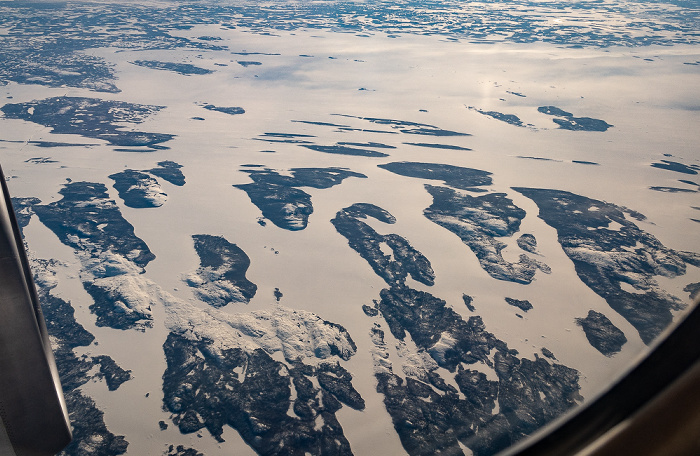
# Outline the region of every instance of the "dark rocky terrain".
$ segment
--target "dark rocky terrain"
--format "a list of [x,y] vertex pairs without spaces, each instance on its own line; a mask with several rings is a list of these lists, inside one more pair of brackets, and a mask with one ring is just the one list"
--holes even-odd
[[157,167],[147,170],[140,171],[129,169],[108,176],[115,181],[114,186],[126,206],[134,208],[148,208],[159,207],[163,205],[167,199],[167,195],[163,190],[159,182],[152,176],[157,176],[174,185],[179,186],[184,186],[185,182],[185,177],[181,170],[182,166],[172,161],[164,161],[158,162]]
[[213,71],[190,64],[185,63],[167,62],[152,60],[136,60],[129,63],[152,69],[171,71],[183,75],[201,75],[214,73]]
[[165,456],[205,456],[204,454],[197,451],[191,448],[186,448],[182,445],[173,446],[175,445],[169,445],[167,452],[162,453]]
[[610,357],[619,352],[627,341],[627,339],[622,331],[613,324],[604,314],[591,310],[585,318],[576,318],[576,324],[581,326],[590,344],[604,355]]
[[480,192],[484,190],[477,187],[492,185],[491,173],[477,169],[467,168],[445,164],[410,162],[392,162],[387,164],[377,165],[381,168],[402,176],[442,181],[447,185],[454,188]]
[[218,106],[210,104],[202,104],[201,106],[206,109],[210,111],[220,112],[226,114],[233,115],[237,115],[244,114],[245,110],[241,107],[226,107]]
[[230,302],[242,302],[246,303],[256,294],[257,286],[248,280],[245,275],[250,264],[250,260],[243,250],[219,236],[203,235],[193,235],[194,247],[200,259],[200,266],[197,271],[187,277],[186,282],[195,289],[195,293],[198,299],[215,307],[221,307],[226,305]]
[[[434,273],[429,261],[404,238],[395,234],[381,235],[362,220],[371,217],[388,224],[395,224],[395,219],[391,214],[375,205],[359,203],[339,211],[331,222],[339,233],[348,239],[351,247],[355,250],[369,263],[373,270],[389,284],[403,284],[409,275],[413,279],[426,285],[434,285]],[[386,254],[382,247],[391,250],[391,254]]]
[[689,284],[684,287],[683,291],[688,292],[691,300],[694,300],[700,296],[700,282],[696,282],[698,283],[693,283]]
[[692,189],[675,187],[663,186],[652,186],[648,189],[652,190],[665,193],[698,193],[698,190]]
[[314,144],[301,146],[312,150],[327,153],[334,154],[355,156],[374,157],[387,157],[388,154],[374,150],[358,148],[359,147],[350,147],[343,145],[315,145]]
[[[110,391],[117,389],[121,384],[131,378],[129,372],[123,369],[110,357],[106,355],[93,356],[87,355],[78,356],[73,349],[92,346],[96,338],[75,320],[75,312],[71,303],[53,294],[57,282],[55,278],[55,270],[60,264],[54,260],[39,259],[32,256],[30,251],[30,266],[35,275],[34,281],[49,335],[52,339],[52,347],[72,426],[73,440],[58,456],[84,456],[86,448],[92,448],[92,454],[101,455],[120,455],[126,453],[128,443],[123,436],[116,436],[108,430],[103,420],[103,412],[98,409],[94,401],[80,390],[81,386],[95,378],[105,380]],[[37,198],[13,198],[12,203],[16,211],[18,224],[21,232],[28,224],[33,214],[32,207],[40,202]],[[95,374],[94,367],[99,367],[99,372]]]
[[[608,203],[560,190],[525,188],[513,188],[534,201],[539,207],[539,217],[557,230],[559,243],[573,263],[580,279],[637,329],[643,341],[648,344],[672,322],[673,312],[683,309],[685,305],[680,299],[663,291],[655,280],[654,276],[675,277],[686,273],[686,263],[696,266],[700,265],[700,254],[678,251],[665,247],[657,238],[642,230],[624,214],[641,221],[644,217],[637,212]],[[623,290],[622,283],[635,288],[634,292]]]
[[116,101],[109,101],[93,98],[60,96],[23,103],[9,103],[0,108],[6,118],[27,120],[51,128],[53,133],[76,134],[86,137],[103,140],[115,146],[143,146],[151,148],[163,148],[160,144],[171,140],[175,135],[162,133],[150,133],[124,129],[122,123],[135,124],[142,123],[147,117],[156,113],[164,107],[145,105]]
[[679,173],[693,175],[697,175],[699,169],[700,171],[700,166],[696,165],[687,165],[674,161],[673,161],[663,159],[658,162],[651,164],[652,167],[665,170],[672,171]]
[[245,191],[251,200],[261,211],[264,217],[268,219],[278,227],[292,231],[303,230],[307,226],[309,217],[313,211],[310,195],[297,187],[309,187],[321,189],[329,188],[339,184],[348,177],[366,178],[363,174],[357,173],[341,168],[295,168],[290,171],[292,176],[286,176],[269,169],[247,169],[241,170],[248,173],[253,181],[252,183],[234,185],[235,187]]
[[144,330],[152,325],[151,306],[143,296],[134,294],[134,282],[147,264],[155,257],[146,244],[134,234],[133,226],[125,220],[115,202],[109,199],[105,185],[86,182],[70,182],[59,191],[63,199],[47,204],[36,204],[31,206],[42,222],[66,245],[75,249],[81,257],[86,275],[82,285],[95,301],[89,308],[97,315],[97,325],[123,329],[135,328]]
[[[420,352],[428,354],[431,362],[425,359],[422,365],[404,369],[405,377],[395,372],[387,351],[384,329],[376,322],[370,333],[375,347],[375,376],[378,382],[377,389],[384,397],[384,402],[405,450],[411,455],[444,454],[463,454],[460,443],[479,456],[493,454],[525,436],[576,404],[580,399],[577,371],[559,364],[552,364],[536,355],[534,361],[517,357],[517,352],[488,332],[479,316],[472,316],[466,321],[442,300],[426,292],[413,289],[406,285],[407,270],[425,268],[429,263],[421,253],[413,250],[411,256],[396,261],[378,260],[377,234],[359,219],[371,216],[384,223],[393,224],[395,218],[377,206],[362,203],[348,207],[339,212],[333,222],[338,232],[348,239],[349,246],[358,253],[390,287],[380,291],[380,298],[373,306],[363,306],[365,315],[382,318],[396,340],[405,343],[409,336]],[[484,373],[469,368],[477,362],[494,369],[498,380],[489,380]],[[445,368],[453,377],[460,390],[447,383],[437,367]],[[469,307],[473,301],[467,297],[463,302]]]
[[157,163],[157,167],[147,170],[149,173],[161,178],[174,185],[179,186],[184,186],[186,181],[183,172],[181,171],[182,165],[169,160],[165,160]]
[[483,115],[506,123],[515,126],[522,127],[526,127],[518,116],[513,114],[506,114],[496,111],[487,111],[478,109],[473,107],[468,107],[471,109]]
[[420,147],[436,149],[453,150],[469,151],[473,149],[460,146],[446,144],[428,143],[422,143],[404,142],[403,144],[415,146]]
[[426,124],[409,121],[369,117],[362,117],[346,115],[340,115],[343,117],[358,119],[370,122],[375,124],[388,126],[397,133],[401,133],[428,136],[470,136],[469,134],[443,129],[433,125]]
[[537,249],[537,242],[535,236],[529,233],[524,233],[516,241],[518,245],[521,249],[530,253],[536,253]]
[[527,300],[520,300],[508,297],[506,297],[505,300],[509,305],[516,307],[526,312],[529,310],[533,309],[533,305]]
[[559,127],[561,129],[576,131],[588,131],[605,132],[609,128],[613,126],[602,120],[588,117],[575,117],[573,114],[563,110],[554,106],[544,106],[538,108],[538,112],[549,115],[554,116],[553,120]]
[[[606,75],[632,80],[620,63],[644,65],[657,75],[693,73],[700,62],[677,54],[672,59],[645,46],[699,45],[697,1],[684,0],[579,2],[518,0],[469,4],[457,0],[384,2],[276,2],[272,5],[251,1],[83,2],[38,1],[0,2],[0,85],[5,105],[0,107],[6,137],[0,139],[0,158],[30,197],[17,199],[18,219],[25,227],[34,213],[77,257],[66,283],[83,282],[85,302],[68,302],[52,276],[59,263],[31,258],[76,437],[61,456],[114,455],[137,452],[137,435],[115,436],[119,420],[145,419],[100,409],[103,399],[131,393],[129,363],[119,366],[95,337],[110,333],[133,345],[133,330],[167,326],[162,405],[171,418],[144,417],[164,456],[204,456],[200,444],[238,432],[257,454],[350,454],[353,449],[340,424],[342,405],[363,411],[364,405],[351,376],[373,366],[349,360],[357,349],[342,325],[289,313],[280,303],[303,307],[289,282],[264,281],[270,311],[224,303],[248,301],[258,288],[245,277],[251,259],[237,246],[221,236],[193,235],[201,266],[191,274],[194,298],[183,304],[149,280],[162,264],[143,274],[155,256],[137,234],[145,221],[157,223],[170,208],[120,211],[121,201],[110,200],[107,175],[112,175],[121,198],[128,207],[154,207],[180,195],[186,176],[168,154],[235,172],[239,153],[267,141],[269,166],[327,166],[380,163],[390,153],[395,160],[465,159],[473,143],[475,163],[483,163],[487,135],[457,117],[444,121],[446,100],[440,77],[394,105],[373,105],[398,87],[358,80],[345,94],[331,92],[344,81],[312,80],[324,64],[373,78],[369,48],[383,39],[388,43],[416,42],[479,49],[545,47],[562,56],[588,56],[608,62],[623,54]],[[342,248],[343,239],[387,284],[373,302],[356,302],[357,319],[366,320],[376,385],[403,446],[410,455],[461,454],[490,455],[523,438],[580,402],[579,379],[594,375],[564,366],[546,346],[518,353],[486,328],[486,303],[468,279],[450,294],[455,302],[441,300],[430,260],[397,231],[407,228],[369,199],[368,203],[340,202],[333,222]],[[700,261],[696,254],[671,250],[632,221],[638,212],[554,190],[546,195],[526,189],[558,236],[580,279],[632,323],[649,343],[684,304],[655,283],[658,276],[673,278]],[[521,233],[522,209],[504,192],[500,173],[497,192],[487,171],[430,163],[396,162],[380,166],[398,175],[435,181],[426,188],[434,200],[424,215],[461,238],[490,275],[517,283],[497,283],[515,297],[547,268],[536,244],[551,246],[550,240]],[[472,74],[454,75],[454,112],[469,102],[495,107],[480,114],[520,127],[525,107],[540,99],[561,100],[577,115],[552,106],[540,107],[541,118],[559,129],[540,133],[513,128],[513,134],[589,140],[613,126],[602,120],[578,116],[581,108],[613,113],[608,101],[565,78],[590,78],[576,63],[571,74],[551,72],[552,85],[535,86],[515,71],[516,58],[489,75],[474,65],[487,100],[470,100]],[[293,236],[267,224],[290,230],[305,229],[310,218],[324,191],[349,177],[366,177],[343,168],[297,168],[276,171],[259,166],[242,188],[262,213],[252,236]],[[246,101],[249,115],[228,92],[200,84],[231,74],[227,82],[240,88],[326,87],[328,110],[308,110],[300,103],[261,114],[270,104]],[[695,176],[700,166],[686,157],[659,160],[628,163],[665,179],[644,190],[654,199],[693,198],[698,179],[674,181],[670,172]],[[576,173],[596,170],[569,166],[557,147],[542,151],[525,147],[495,151],[493,161],[512,156],[516,165]],[[625,337],[602,315],[576,319],[603,359],[619,351]],[[89,182],[70,182],[56,196],[50,187],[55,176],[75,178],[80,159],[96,172]],[[368,44],[320,53],[312,44],[341,32],[344,40]],[[285,115],[299,116],[299,133],[265,133],[239,145],[261,131],[249,126],[264,118],[266,130],[285,131]],[[614,115],[622,125],[608,140],[623,136],[637,112],[622,103]],[[575,164],[610,166],[620,158],[588,153],[582,142],[581,159],[600,157],[601,163],[572,159]],[[296,35],[311,36],[312,50],[275,45]],[[132,76],[146,72],[169,83],[143,89]],[[412,67],[431,68],[432,58],[395,55]],[[177,131],[149,126],[164,119],[189,126]],[[92,334],[76,321],[77,316],[107,327]],[[656,104],[657,113],[694,108],[680,98],[682,106]],[[38,246],[53,235],[31,228]],[[213,134],[204,141],[192,141],[191,129]],[[677,129],[682,117],[649,128]],[[329,305],[343,303],[330,282]],[[697,298],[700,286],[691,282],[683,291]],[[171,441],[167,436],[177,430],[194,435]],[[198,166],[192,180],[201,186],[203,169]],[[240,228],[236,223],[222,228],[227,237]],[[219,135],[212,130],[221,122],[231,128]],[[330,112],[350,112],[328,123]],[[186,90],[196,90],[199,95],[186,100]],[[169,219],[162,230],[179,229]],[[277,241],[265,253],[286,247]],[[73,312],[88,306],[95,315]],[[417,137],[435,142],[403,142]],[[143,401],[143,392],[127,398]]]
[[102,184],[86,182],[69,182],[59,192],[63,199],[47,204],[37,204],[32,207],[43,224],[53,231],[64,244],[97,255],[101,252],[113,252],[128,259],[137,266],[144,267],[155,257],[146,244],[134,234],[134,228],[122,215],[114,201],[109,199],[106,187]]
[[532,281],[537,270],[541,270],[545,273],[552,272],[547,265],[521,253],[518,263],[510,263],[503,258],[501,252],[507,245],[497,238],[513,236],[520,228],[521,220],[526,216],[525,211],[515,206],[505,193],[491,193],[481,196],[473,196],[458,193],[450,188],[425,185],[426,189],[433,197],[433,204],[423,212],[428,219],[456,234],[476,255],[482,268],[494,278],[526,284]]
[[228,425],[237,430],[243,439],[259,454],[281,455],[285,454],[348,455],[353,454],[335,414],[344,404],[359,410],[364,409],[364,401],[351,384],[351,376],[340,364],[322,363],[316,366],[293,360],[284,363],[274,360],[262,348],[249,352],[237,348],[224,350],[216,356],[210,347],[213,342],[191,340],[171,332],[164,345],[168,367],[163,376],[164,403],[167,410],[171,412],[173,421],[183,433],[193,433],[205,427],[217,440],[222,441],[223,426]]
[[114,186],[127,207],[140,208],[158,207],[162,205],[167,196],[162,190],[156,179],[142,172],[129,169],[108,176],[115,181]]

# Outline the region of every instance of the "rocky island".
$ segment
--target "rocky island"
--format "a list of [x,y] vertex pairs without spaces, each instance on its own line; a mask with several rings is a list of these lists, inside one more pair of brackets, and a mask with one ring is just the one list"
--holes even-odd
[[235,187],[245,191],[253,203],[261,210],[263,215],[278,227],[292,231],[303,230],[307,226],[309,217],[313,210],[310,195],[297,187],[309,187],[321,189],[329,188],[339,184],[346,178],[351,177],[366,178],[363,174],[353,172],[343,168],[295,168],[290,170],[291,176],[286,176],[270,169],[245,169],[241,171],[249,173],[253,183],[233,185]]
[[243,250],[220,236],[202,235],[193,235],[194,247],[200,259],[200,266],[197,271],[187,276],[186,281],[189,286],[194,288],[198,299],[215,307],[225,306],[230,302],[240,302],[247,303],[256,294],[257,286],[248,280],[245,276],[251,261]]
[[602,120],[588,117],[575,117],[573,114],[563,110],[554,106],[543,106],[538,108],[538,112],[548,115],[554,116],[553,121],[562,129],[576,131],[588,131],[605,132],[609,128],[613,126]]
[[[580,401],[578,371],[559,364],[553,364],[535,354],[535,360],[517,357],[518,353],[488,332],[479,316],[472,316],[466,321],[442,300],[426,292],[413,289],[406,284],[409,272],[416,269],[425,271],[430,262],[414,248],[411,255],[402,258],[395,253],[396,260],[382,259],[377,244],[383,238],[360,220],[369,216],[388,224],[395,223],[393,216],[379,207],[365,203],[357,203],[340,211],[332,221],[339,233],[347,239],[350,247],[358,253],[390,287],[380,291],[380,300],[374,301],[374,306],[363,306],[364,313],[377,321],[371,330],[377,389],[384,397],[384,403],[405,450],[411,455],[437,454],[463,454],[461,446],[466,446],[477,456],[492,455],[540,427]],[[383,324],[387,325],[392,335],[398,342],[396,349],[402,354],[395,368],[388,350]],[[495,381],[482,372],[483,368],[490,369]],[[417,351],[413,353],[408,344],[409,336]],[[467,306],[471,306],[472,299],[462,298]],[[454,376],[450,383],[446,382],[445,375]],[[403,239],[394,233],[383,237],[392,236]]]
[[75,249],[82,263],[84,272],[83,285],[95,302],[89,308],[97,315],[97,325],[123,329],[135,328],[143,330],[152,325],[151,297],[143,290],[149,287],[140,275],[146,265],[155,257],[146,244],[134,234],[133,226],[124,219],[116,203],[109,199],[106,187],[102,184],[83,182],[69,182],[59,192],[64,198],[49,204],[35,204],[32,208],[44,225],[54,232],[61,242]]
[[86,137],[103,140],[115,146],[142,146],[152,148],[163,148],[160,144],[171,140],[175,135],[162,133],[149,133],[123,129],[122,123],[139,124],[149,116],[158,112],[163,106],[144,105],[117,101],[109,101],[93,98],[61,96],[23,103],[7,104],[0,108],[7,118],[25,120],[52,128],[53,133],[76,134]]
[[648,344],[672,322],[673,312],[683,309],[686,305],[678,298],[662,290],[654,276],[660,276],[671,278],[685,274],[686,263],[700,267],[700,255],[696,253],[676,251],[666,247],[652,235],[642,230],[626,216],[642,221],[644,216],[634,211],[601,201],[560,190],[527,188],[513,188],[534,201],[539,207],[539,218],[557,230],[558,239],[564,251],[573,262],[580,279],[637,329],[643,341]]
[[190,64],[185,63],[167,62],[152,60],[136,60],[129,63],[140,66],[152,69],[170,71],[186,76],[193,75],[204,75],[213,73],[213,71]]
[[576,324],[582,328],[590,344],[604,355],[610,357],[619,352],[627,341],[627,339],[622,331],[613,324],[604,314],[591,310],[585,318],[576,318]]

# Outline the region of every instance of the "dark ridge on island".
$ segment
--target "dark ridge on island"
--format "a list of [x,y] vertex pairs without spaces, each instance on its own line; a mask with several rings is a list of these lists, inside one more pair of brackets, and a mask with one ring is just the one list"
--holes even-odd
[[266,137],[261,138],[251,138],[252,140],[261,141],[265,141],[269,143],[279,143],[296,144],[300,145],[307,144],[313,144],[312,141],[297,139],[277,139]]
[[475,169],[443,164],[412,162],[394,162],[378,165],[381,168],[402,176],[417,178],[443,181],[447,185],[455,188],[472,191],[481,191],[474,187],[487,186],[492,184],[491,173],[484,171]]
[[32,157],[24,161],[26,163],[39,164],[43,164],[56,163],[59,161],[55,160],[54,160],[50,157]]
[[599,165],[599,163],[589,161],[577,160],[572,160],[572,163],[578,164],[593,165]]
[[439,149],[452,150],[471,151],[472,149],[460,146],[443,144],[433,143],[420,143],[404,142],[403,144],[415,146],[419,147]]
[[685,188],[670,187],[664,186],[652,186],[648,189],[652,190],[665,193],[698,193],[698,190],[689,189]]
[[507,91],[505,92],[519,97],[525,97],[527,96],[523,94],[518,92],[511,91]]
[[272,132],[274,133],[265,133],[259,136],[265,137],[282,138],[312,138],[317,137],[313,135],[303,134],[281,133],[276,133]]
[[[70,143],[47,141],[36,140],[20,141],[8,140],[0,139],[0,142],[3,142],[19,144],[30,144],[42,148],[72,147],[87,147],[100,146],[96,143]],[[32,158],[25,161],[27,162],[31,162]]]
[[258,61],[237,61],[238,64],[244,67],[254,66],[258,66],[262,65],[262,63]]
[[516,158],[527,159],[535,160],[540,161],[546,161],[561,162],[561,160],[557,160],[549,158],[532,156],[516,156]]
[[65,143],[61,142],[41,141],[31,140],[26,142],[41,148],[68,147],[90,147],[100,145],[95,143]]
[[393,129],[395,129],[402,133],[411,134],[431,136],[470,136],[470,134],[457,132],[448,130],[444,130],[438,127],[431,125],[407,121],[367,117],[363,117],[340,114],[333,114],[333,115],[350,118],[364,120],[372,123],[389,126]]
[[526,127],[531,125],[526,125],[522,123],[521,119],[517,115],[511,114],[505,114],[495,111],[486,111],[470,106],[469,105],[468,109],[473,110],[483,115],[506,123],[514,126],[521,127]]
[[334,146],[316,145],[301,145],[301,146],[315,151],[333,154],[370,157],[387,157],[388,154],[372,150],[344,146],[339,144]]
[[344,125],[332,123],[324,122],[313,121],[295,120],[291,120],[291,122],[298,123],[313,125],[322,126],[326,126],[339,128],[341,127],[345,128],[349,128],[351,126],[347,125]]
[[254,55],[274,56],[278,56],[282,54],[276,53],[255,52],[242,51],[240,52],[231,52],[232,55],[241,55],[245,56]]
[[219,112],[231,115],[237,115],[244,114],[245,110],[241,107],[222,107],[213,105],[211,104],[203,103],[199,105],[205,109],[212,111]]
[[697,175],[699,169],[700,171],[700,166],[696,165],[686,165],[678,162],[662,159],[660,163],[654,163],[650,165],[655,168],[667,170],[685,174],[693,175]]
[[370,129],[359,128],[345,127],[338,127],[337,132],[359,132],[366,133],[389,134],[399,134],[399,132],[395,131],[378,130]]
[[686,184],[700,187],[700,184],[699,184],[696,182],[685,179],[680,179],[679,182]]
[[246,277],[246,273],[250,265],[250,260],[243,250],[219,236],[203,235],[193,235],[194,245],[197,254],[200,260],[200,266],[195,272],[187,276],[186,281],[189,286],[193,288],[196,296],[199,300],[215,307],[221,307],[233,302],[248,303],[257,291],[257,285],[249,281]]
[[[639,221],[641,214],[613,204],[555,189],[513,188],[535,202],[539,209],[539,218],[557,230],[558,239],[564,251],[571,260],[580,279],[637,329],[643,341],[648,345],[672,322],[673,312],[687,307],[680,299],[664,291],[657,283],[655,276],[662,276],[671,278],[686,274],[686,263],[700,267],[700,255],[690,252],[676,251],[666,247],[652,235],[642,230],[625,217],[625,213]],[[634,288],[634,292],[626,291],[622,285]]]
[[611,357],[619,352],[627,341],[627,339],[622,331],[613,324],[604,314],[590,310],[586,318],[576,318],[576,324],[582,328],[589,342],[594,348],[607,357]]
[[338,142],[337,144],[341,146],[347,146],[368,147],[372,148],[393,149],[397,148],[394,146],[383,144],[384,143],[373,142]]
[[213,73],[214,71],[196,66],[191,64],[184,63],[166,62],[151,60],[135,60],[128,63],[152,69],[169,71],[188,76],[191,75],[204,75]]
[[512,298],[506,297],[505,296],[505,301],[510,305],[518,308],[526,312],[532,309],[533,309],[533,305],[527,300],[520,300]]
[[[411,248],[411,256],[399,256],[395,249],[393,259],[383,254],[378,244],[390,236],[396,236],[408,245],[408,241],[395,234],[381,236],[361,220],[369,216],[389,224],[394,222],[393,216],[379,207],[369,204],[356,204],[339,211],[332,222],[340,234],[347,238],[350,247],[369,263],[377,275],[385,280],[390,287],[380,291],[380,300],[374,302],[374,307],[363,305],[364,314],[382,317],[392,334],[403,345],[409,334],[418,351],[430,355],[430,361],[406,370],[393,365],[381,324],[376,323],[369,333],[375,347],[373,351],[378,392],[384,396],[384,403],[405,450],[412,456],[432,454],[463,454],[460,444],[467,447],[477,456],[492,455],[509,446],[574,406],[581,400],[578,371],[559,364],[552,364],[536,355],[534,361],[517,357],[517,353],[486,330],[481,317],[473,316],[465,320],[442,300],[428,293],[410,288],[405,283],[410,270],[427,270],[428,260],[419,252]],[[469,367],[477,362],[494,370],[498,380],[489,380],[484,373]],[[471,298],[465,294],[462,299],[467,306],[471,306]],[[448,384],[444,379],[449,375],[455,379]],[[497,400],[500,407],[498,413],[494,413]]]
[[556,117],[551,120],[560,126],[558,128],[575,131],[590,131],[605,132],[609,128],[614,126],[602,120],[588,117],[575,117],[573,114],[563,110],[554,106],[544,106],[538,108],[538,112]]
[[362,174],[353,172],[343,168],[295,168],[290,170],[291,176],[285,176],[273,170],[267,169],[244,169],[240,171],[248,173],[253,182],[246,184],[238,184],[233,186],[246,192],[251,200],[261,211],[264,217],[280,228],[293,231],[305,229],[310,215],[313,211],[310,195],[297,187],[309,187],[321,189],[329,188],[339,184],[348,177],[367,178]]
[[6,118],[23,120],[32,122],[52,128],[52,133],[69,134],[76,134],[91,138],[100,139],[116,146],[139,146],[154,147],[159,144],[171,140],[175,135],[159,133],[150,133],[126,130],[119,124],[126,123],[135,124],[142,123],[146,118],[162,109],[162,106],[152,106],[116,101],[109,101],[92,98],[62,96],[33,101],[25,103],[7,104],[0,108],[4,114]]
[[116,148],[112,149],[116,152],[138,153],[151,152],[152,152],[157,149],[170,149],[167,147],[159,146],[155,145],[151,145],[149,149],[123,148]]
[[458,236],[475,254],[482,268],[495,279],[524,284],[531,283],[538,268],[548,275],[551,271],[550,267],[524,254],[520,254],[518,263],[512,263],[505,260],[501,252],[508,245],[497,238],[512,237],[520,228],[520,223],[526,214],[524,210],[514,205],[505,193],[493,193],[475,197],[457,192],[450,188],[426,185],[425,189],[433,196],[433,204],[424,211],[424,215],[430,220]]

